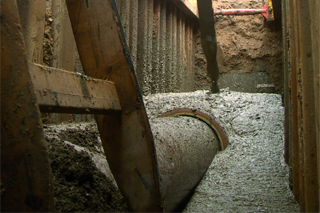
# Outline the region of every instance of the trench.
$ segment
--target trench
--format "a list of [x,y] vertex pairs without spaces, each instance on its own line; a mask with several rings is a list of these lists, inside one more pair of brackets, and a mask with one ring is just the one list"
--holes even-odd
[[[269,26],[261,18],[217,17],[217,33],[219,46],[218,55],[221,71],[220,88],[226,88],[220,94],[208,95],[204,89],[210,88],[209,80],[205,70],[206,62],[200,43],[200,38],[197,24],[169,1],[121,1],[116,1],[139,83],[144,99],[156,145],[162,188],[166,209],[189,212],[263,212],[296,212],[300,210],[290,190],[288,178],[289,170],[283,159],[284,146],[283,111],[281,96],[276,94],[260,94],[255,92],[263,92],[282,93],[281,61],[281,33],[278,26]],[[50,152],[51,166],[54,178],[56,211],[117,212],[129,211],[120,192],[105,159],[104,153],[95,123],[90,123],[66,123],[59,125],[46,124],[44,129]],[[179,108],[188,108],[204,112],[216,120],[221,126],[230,140],[230,144],[225,151],[217,151],[217,139],[211,129],[203,123],[193,118],[157,118],[161,114]],[[245,1],[239,2],[231,0],[227,2],[219,1],[214,2],[218,8],[228,8],[236,6],[255,7],[260,5],[260,1]],[[75,71],[82,69],[80,61],[76,60]],[[76,120],[93,120],[80,118]],[[271,91],[265,91],[269,86]],[[204,149],[210,143],[211,147]]]
[[[219,94],[208,94],[203,90],[190,93],[179,93],[157,94],[144,97],[146,107],[156,145],[160,175],[163,185],[162,191],[169,199],[165,201],[167,209],[176,209],[187,212],[228,212],[232,211],[243,212],[298,212],[299,208],[289,187],[288,175],[289,169],[283,158],[284,150],[284,130],[283,126],[284,110],[280,94],[259,94],[235,92],[224,90]],[[54,178],[56,210],[61,211],[128,211],[125,202],[117,188],[116,183],[107,165],[95,123],[70,123],[58,125],[46,125],[44,129],[49,146],[51,162]],[[200,109],[212,117],[221,125],[229,139],[229,144],[224,151],[218,151],[217,139],[211,129],[201,121],[188,117],[159,118],[159,115],[177,108]],[[189,181],[194,182],[190,186]]]

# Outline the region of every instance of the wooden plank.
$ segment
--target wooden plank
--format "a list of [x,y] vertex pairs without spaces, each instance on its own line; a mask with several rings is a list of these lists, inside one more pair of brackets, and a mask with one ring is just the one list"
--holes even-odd
[[319,188],[317,168],[317,156],[316,149],[317,151],[316,130],[315,128],[316,124],[316,118],[314,82],[312,50],[311,25],[311,15],[308,1],[301,0],[297,0],[298,12],[298,22],[299,28],[300,62],[301,82],[302,92],[301,109],[302,113],[301,117],[302,123],[301,127],[302,129],[302,135],[304,166],[303,164],[304,172],[304,201],[305,211],[310,212],[319,212]]
[[311,20],[311,25],[312,47],[313,66],[314,74],[314,89],[315,93],[314,94],[315,103],[316,115],[315,113],[316,121],[316,126],[315,124],[316,131],[317,151],[318,161],[317,159],[318,164],[317,168],[318,174],[318,178],[319,190],[318,194],[319,198],[319,205],[320,203],[320,111],[319,113],[320,105],[320,12],[319,14],[320,8],[320,1],[317,1],[309,0]]
[[[50,66],[61,69],[73,71],[75,68],[76,53],[76,49],[75,42],[71,26],[70,20],[68,16],[68,12],[66,7],[65,0],[52,0],[52,20],[53,18],[52,27],[53,49],[53,56],[51,61]],[[60,123],[66,121],[73,120],[73,115],[78,117],[82,115],[60,114],[49,114],[49,119],[50,117],[51,122]]]
[[123,0],[121,2],[120,0],[121,15],[120,13],[121,19],[121,23],[122,23],[125,36],[126,40],[126,43],[129,44],[129,40],[130,34],[129,36],[130,30],[130,2],[132,1]]
[[80,74],[80,73],[71,72],[56,68],[48,67],[37,64],[30,63],[29,67],[35,91],[41,112],[77,113],[86,114],[107,114],[116,110],[121,110],[120,104],[115,85],[114,83],[109,81],[91,78]]
[[54,212],[53,193],[50,168],[46,143],[44,139],[40,113],[37,104],[28,70],[27,57],[24,46],[24,39],[22,35],[19,15],[16,1],[8,0],[2,0],[1,3],[1,101],[1,212]]
[[162,211],[162,201],[160,191],[158,171],[153,139],[144,105],[128,50],[126,47],[119,16],[115,4],[114,0],[108,1],[103,0],[89,1],[89,7],[86,6],[85,1],[71,0],[67,0],[67,5],[80,57],[85,71],[88,76],[96,78],[108,79],[115,82],[122,110],[120,114],[100,115],[96,115],[96,119],[106,155],[112,172],[118,184],[119,188],[127,202],[128,207],[132,211]]
[[25,46],[25,50],[27,55],[27,59],[32,62],[42,64],[43,60],[43,46],[44,32],[45,22],[46,2],[42,0],[24,1],[26,0],[17,0],[22,29],[22,31],[24,38]]
[[198,11],[197,4],[195,0],[171,0],[174,4],[188,16],[191,18],[195,18],[198,19],[199,15],[198,16]]
[[133,64],[135,71],[137,68],[137,50],[138,40],[137,42],[138,36],[138,0],[131,0],[130,7],[130,22],[129,41],[129,48]]
[[52,67],[73,71],[75,66],[75,62],[76,54],[75,48],[76,48],[70,21],[68,15],[68,13],[65,2],[64,0],[53,0],[52,3],[53,30],[53,52]]

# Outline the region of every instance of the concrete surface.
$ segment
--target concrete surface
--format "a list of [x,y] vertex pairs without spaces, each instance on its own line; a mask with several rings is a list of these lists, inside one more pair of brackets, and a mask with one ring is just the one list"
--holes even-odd
[[192,194],[195,188],[201,180],[210,164],[219,149],[218,141],[213,131],[203,122],[195,118],[179,116],[180,117],[167,117],[151,119],[150,122],[154,138],[161,184],[161,190],[164,203],[164,210],[167,212],[172,212],[181,211]]
[[194,194],[184,211],[191,212],[299,212],[299,207],[294,198],[289,186],[288,178],[289,174],[289,169],[285,162],[283,157],[284,151],[284,110],[282,103],[281,96],[276,94],[255,94],[235,92],[230,92],[227,88],[219,94],[212,94],[208,95],[205,91],[198,91],[191,93],[180,93],[158,94],[145,97],[145,104],[151,119],[164,112],[177,108],[186,107],[203,111],[216,119],[225,130],[229,138],[229,145],[226,150],[217,154],[214,159],[202,181],[196,189]]

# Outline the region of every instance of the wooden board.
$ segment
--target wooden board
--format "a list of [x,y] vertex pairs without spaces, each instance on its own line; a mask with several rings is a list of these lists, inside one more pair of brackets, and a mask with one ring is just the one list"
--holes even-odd
[[198,19],[199,15],[198,14],[198,10],[196,1],[192,0],[171,0],[172,2],[176,4],[178,8],[184,12],[184,13],[192,18],[194,18]]
[[162,205],[161,196],[159,188],[159,180],[157,164],[153,139],[145,109],[133,67],[125,41],[124,36],[120,22],[120,18],[117,12],[115,1],[95,0],[97,1],[89,1],[87,6],[86,1],[72,0],[66,0],[71,22],[79,53],[83,66],[84,70],[88,76],[103,79],[108,79],[115,82],[122,110],[122,113],[103,116],[97,114],[96,119],[106,155],[112,172],[118,184],[119,188],[127,202],[128,207],[132,211],[162,211]]
[[40,115],[30,76],[28,70],[27,57],[24,47],[24,40],[22,36],[20,21],[16,1],[8,0],[3,0],[1,3],[1,101],[1,212],[54,212],[53,192],[51,180],[51,175],[46,143],[44,140],[42,124],[40,120]]
[[29,67],[34,88],[40,108],[42,112],[78,113],[87,114],[107,114],[116,110],[121,110],[120,104],[115,85],[114,83],[110,81],[91,78],[77,73],[30,63]]

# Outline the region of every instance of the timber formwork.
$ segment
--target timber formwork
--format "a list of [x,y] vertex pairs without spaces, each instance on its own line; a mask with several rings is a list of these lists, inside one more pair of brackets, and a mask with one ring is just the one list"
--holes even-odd
[[[124,33],[134,66],[141,91],[143,95],[168,92],[185,92],[194,91],[194,42],[195,19],[197,19],[197,10],[196,6],[188,1],[172,0],[173,1],[161,0],[115,0],[122,24]],[[53,56],[49,65],[53,67],[68,70],[74,70],[83,74],[83,69],[79,60],[69,18],[66,5],[64,0],[53,0],[51,5],[46,8],[52,12],[50,25],[51,29],[49,32],[53,40]],[[49,114],[50,120],[54,122],[68,121],[89,119],[88,116],[69,115],[63,114]],[[41,20],[44,21],[44,14],[41,14]],[[25,1],[19,0],[20,3]]]
[[[39,108],[51,112],[76,112],[96,114],[96,119],[101,138],[110,167],[130,210],[135,211],[162,211],[162,200],[160,192],[159,179],[153,139],[140,91],[128,50],[126,46],[119,15],[114,1],[100,1],[90,2],[71,0],[66,1],[71,25],[83,67],[87,74],[85,75],[35,64],[33,59],[34,51],[26,51],[26,47],[36,50],[39,44],[25,45],[18,8],[17,1],[5,0],[1,2],[1,155],[1,210],[18,212],[33,211],[54,211],[51,178],[47,149],[44,139]],[[40,18],[32,14],[26,13],[27,18],[31,18],[36,23]],[[44,40],[40,33],[33,41]],[[30,39],[29,34],[25,34],[25,38]]]
[[[53,17],[57,22],[52,24],[54,28],[53,41],[53,59],[50,67],[43,66],[42,44],[44,37],[45,1],[26,2],[21,0],[13,1],[6,0],[1,2],[1,119],[1,210],[22,212],[27,211],[54,211],[50,167],[40,119],[40,112],[95,114],[101,138],[110,167],[131,211],[162,211],[163,207],[159,184],[159,177],[153,139],[138,84],[137,78],[144,94],[155,92],[182,91],[192,90],[193,74],[193,18],[197,17],[182,4],[174,4],[169,1],[102,1],[55,0],[52,5]],[[75,56],[78,51],[84,73],[74,72]],[[151,80],[162,82],[158,85],[149,85]],[[129,48],[132,52],[134,64],[130,57]],[[124,21],[125,30],[123,30],[120,19]],[[139,70],[136,78],[134,67]],[[184,15],[184,11],[189,11],[189,16]],[[122,12],[120,17],[117,8]],[[127,48],[126,40],[130,44]],[[53,22],[52,18],[46,21]],[[169,78],[170,74],[176,76]]]
[[301,211],[314,212],[319,212],[320,195],[319,193],[320,173],[320,131],[319,127],[320,117],[319,105],[320,95],[319,93],[320,89],[320,70],[319,66],[320,56],[320,2],[316,0],[284,0],[282,5],[284,58],[285,100],[284,98],[286,113],[285,133],[286,143],[286,159],[290,167],[291,187],[295,196],[301,207]]

